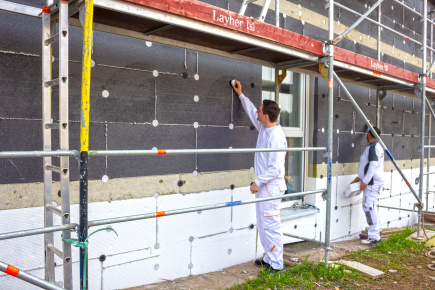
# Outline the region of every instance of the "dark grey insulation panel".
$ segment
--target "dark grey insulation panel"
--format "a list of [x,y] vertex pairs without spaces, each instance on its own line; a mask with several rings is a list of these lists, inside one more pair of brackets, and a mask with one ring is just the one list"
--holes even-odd
[[[419,158],[421,127],[421,100],[388,93],[381,103],[381,138],[395,159],[404,160]],[[341,88],[335,82],[334,87],[334,112],[333,116],[334,126],[334,142],[333,161],[341,163],[354,162],[359,162],[359,157],[367,144],[366,133],[367,128],[362,118],[356,111]],[[322,78],[311,78],[310,95],[314,109],[314,121],[312,134],[313,146],[327,146],[328,95],[327,80]],[[345,85],[368,119],[376,125],[376,90],[350,85]],[[321,153],[314,153],[314,162],[320,164],[325,161]],[[428,127],[429,117],[426,109],[426,125],[425,136],[428,136]],[[435,137],[435,129],[433,125],[431,135]]]
[[[261,67],[259,66],[154,43],[149,48],[144,41],[102,33],[94,32],[93,59],[96,65],[92,69],[90,115],[90,150],[141,149],[163,148],[168,149],[221,148],[255,148],[257,132],[251,129],[251,124],[237,97],[232,91],[228,81],[237,77],[242,83],[244,92],[258,107],[261,99]],[[0,151],[42,150],[41,59],[41,24],[39,20],[6,13],[0,13],[0,28],[3,40],[0,45],[0,81]],[[100,179],[105,173],[111,178],[166,174],[190,173],[196,170],[202,172],[221,170],[250,169],[253,165],[253,154],[222,155],[184,155],[133,157],[109,157],[106,164],[105,157],[92,157],[89,162],[90,179]],[[79,150],[79,123],[80,117],[82,30],[70,26],[70,79],[69,94],[70,148]],[[25,159],[0,159],[0,183],[42,182],[42,160],[38,158]],[[58,120],[58,89],[54,86],[52,97],[52,118]],[[71,180],[78,180],[79,174],[76,160],[70,158]],[[58,73],[58,49],[54,47],[53,77]],[[53,151],[59,148],[58,131],[52,129]],[[103,90],[110,92],[107,98],[102,97]],[[159,122],[157,128],[152,125],[153,119]],[[157,77],[152,76],[155,69],[160,73]],[[199,102],[194,102],[194,96],[198,96]],[[199,128],[194,128],[194,122],[198,122]],[[57,158],[53,158],[53,164],[58,164]],[[198,72],[199,80],[193,79]],[[234,129],[228,128],[232,122]]]
[[[150,149],[154,147],[170,149],[199,148],[254,148],[257,132],[250,128],[250,122],[228,83],[234,77],[242,81],[244,92],[258,107],[261,99],[261,67],[259,66],[154,43],[149,48],[144,41],[96,32],[94,36],[93,58],[96,64],[92,71],[90,127],[90,149]],[[42,150],[41,121],[41,24],[39,20],[0,12],[0,51],[0,151]],[[106,164],[105,157],[91,158],[89,164],[90,179],[99,179],[106,173],[110,178],[165,174],[247,169],[253,166],[253,154],[197,155],[130,157],[109,157]],[[420,127],[420,101],[389,93],[382,102],[381,124],[382,138],[396,159],[409,159],[418,158]],[[359,156],[366,145],[365,126],[348,101],[343,91],[334,85],[334,143],[333,162],[359,162]],[[81,29],[70,27],[70,101],[69,105],[70,129],[70,149],[79,149],[79,130],[82,36]],[[313,129],[309,136],[314,146],[327,146],[327,80],[311,77],[309,99],[315,115]],[[0,183],[42,182],[42,159],[0,159]],[[404,9],[393,3],[394,8],[383,10],[382,23],[412,36],[421,41],[420,23],[417,18],[400,16]],[[323,41],[327,39],[328,31],[293,18],[280,16],[280,25],[287,29]],[[371,120],[376,120],[376,90],[347,85],[348,89]],[[383,33],[382,41],[421,57],[419,48],[390,33]],[[375,58],[377,51],[345,39],[338,43],[340,47]],[[290,0],[325,16],[324,2],[315,0],[304,1]],[[234,11],[239,11],[241,1],[209,0],[204,2]],[[336,8],[336,20],[348,26],[356,20],[355,16]],[[359,1],[345,0],[339,2],[363,14],[366,2],[372,3],[376,1]],[[417,72],[421,69],[385,55],[380,60]],[[376,38],[377,34],[376,26],[365,21],[355,29]],[[53,119],[58,119],[58,89],[53,87]],[[261,7],[251,4],[246,12],[248,16],[259,16]],[[71,157],[71,180],[78,180],[77,162]],[[14,1],[42,8],[44,1]],[[58,134],[53,130],[53,150],[58,149]],[[313,153],[315,163],[325,162],[321,154]],[[274,23],[274,14],[269,10],[265,22]],[[108,99],[101,96],[104,89],[110,93]],[[57,75],[57,61],[53,65],[53,75]],[[151,123],[156,119],[160,123],[156,128]],[[377,19],[376,9],[371,15],[371,19]],[[198,122],[200,128],[194,129],[193,122]],[[158,77],[153,76],[154,69],[160,73]],[[236,127],[232,130],[228,128],[230,122]],[[417,4],[417,10],[421,12],[422,6]],[[55,48],[53,53],[56,57],[59,51]],[[194,96],[198,96],[200,101],[194,102]],[[199,80],[192,78],[198,72]]]

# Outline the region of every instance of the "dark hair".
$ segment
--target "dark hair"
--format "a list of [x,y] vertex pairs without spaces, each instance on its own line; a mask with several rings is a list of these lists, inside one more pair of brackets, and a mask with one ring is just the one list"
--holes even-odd
[[270,122],[276,122],[280,112],[280,109],[277,103],[273,101],[269,100],[263,100],[263,110],[262,108],[263,114],[270,116],[269,117]]
[[[376,132],[380,137],[381,134],[381,130],[379,128],[375,127],[373,127]],[[370,136],[375,137],[370,130],[369,129],[369,134]]]

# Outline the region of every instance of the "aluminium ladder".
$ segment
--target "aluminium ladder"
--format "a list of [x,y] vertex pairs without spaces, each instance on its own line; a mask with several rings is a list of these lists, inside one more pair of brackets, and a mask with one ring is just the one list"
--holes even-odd
[[[69,150],[68,90],[68,59],[69,55],[68,50],[68,41],[69,37],[68,22],[68,1],[60,0],[56,5],[59,10],[58,17],[58,33],[56,34],[56,18],[52,17],[50,7],[54,5],[52,0],[47,0],[47,6],[43,8],[42,19],[42,115],[43,145],[43,151],[52,151],[51,134],[54,129],[59,130],[59,140],[60,150]],[[69,156],[60,157],[59,167],[52,165],[52,157],[43,157],[44,185],[44,227],[48,227],[53,226],[53,214],[59,215],[61,220],[61,225],[70,224],[70,203],[69,180]],[[44,233],[45,267],[45,279],[50,282],[58,285],[67,289],[72,289],[72,267],[71,244],[62,241],[62,251],[54,246],[54,232]],[[51,111],[51,102],[52,86],[59,85],[59,123],[53,123]],[[60,173],[61,199],[61,209],[57,208],[53,203],[52,172]],[[52,43],[59,42],[59,77],[56,79],[52,79]],[[55,262],[54,255],[56,255],[62,260],[63,276],[63,285],[59,285],[55,278]],[[71,234],[70,230],[64,230],[62,234],[65,239],[69,239]]]
[[[271,0],[265,0],[264,4],[261,11],[260,16],[256,19],[258,20],[264,22]],[[242,5],[239,12],[240,15],[244,15],[245,12],[247,7],[250,3],[258,1],[259,0],[243,0]]]

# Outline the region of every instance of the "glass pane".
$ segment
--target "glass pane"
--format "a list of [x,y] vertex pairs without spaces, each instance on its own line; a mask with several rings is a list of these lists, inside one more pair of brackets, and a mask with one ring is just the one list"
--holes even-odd
[[283,82],[281,83],[280,88],[279,103],[281,110],[279,121],[280,125],[284,127],[300,127],[300,90],[301,84],[300,80],[301,78],[300,74],[287,71],[287,75]]
[[[278,122],[284,127],[300,127],[300,103],[301,81],[301,75],[287,70],[287,74],[280,86],[279,104],[281,111]],[[275,69],[264,67],[262,69],[262,100],[267,99],[275,101]]]
[[[303,152],[287,152],[286,156],[285,169],[286,169],[285,176],[288,188],[287,193],[298,192],[302,192],[302,156]],[[295,147],[302,147],[302,138],[293,138],[287,137],[288,148]],[[300,198],[294,198],[299,200]]]
[[275,101],[275,70],[271,68],[266,67],[262,67],[262,101],[266,99]]

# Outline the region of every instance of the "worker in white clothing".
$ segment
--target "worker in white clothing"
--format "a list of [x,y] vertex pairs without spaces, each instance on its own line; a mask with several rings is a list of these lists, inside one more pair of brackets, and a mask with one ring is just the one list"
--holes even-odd
[[[384,182],[383,174],[384,172],[384,151],[382,147],[374,136],[370,130],[367,134],[367,138],[368,144],[360,158],[360,161],[358,167],[358,176],[360,179],[360,189],[363,190],[363,209],[365,213],[367,222],[369,224],[368,239],[362,241],[363,244],[372,245],[378,243],[380,240],[381,224],[377,212],[377,206],[379,194]],[[373,128],[380,137],[381,131],[377,127]]]
[[[265,255],[262,260],[256,260],[255,264],[262,267],[267,270],[278,271],[283,269],[283,251],[282,234],[279,206],[282,200],[280,199],[261,202],[256,204],[257,227],[260,239],[264,249]],[[235,79],[232,84],[234,90],[238,95],[244,109],[254,126],[259,132],[256,148],[287,148],[287,142],[283,131],[280,125],[276,122],[280,111],[278,104],[270,100],[264,100],[258,110],[253,104],[242,92],[242,84]],[[253,195],[254,193],[256,198],[264,198],[274,196],[282,195],[286,189],[284,177],[285,171],[285,158],[286,152],[256,152],[255,157],[254,164],[257,177],[251,185],[250,190]]]

